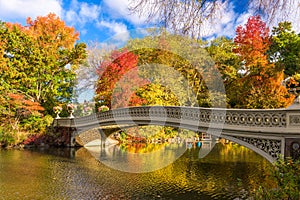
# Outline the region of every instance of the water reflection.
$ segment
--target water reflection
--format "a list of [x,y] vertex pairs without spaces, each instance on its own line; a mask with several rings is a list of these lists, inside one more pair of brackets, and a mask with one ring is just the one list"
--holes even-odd
[[199,152],[198,158],[203,158],[208,155],[213,148],[217,141],[218,140],[213,139],[208,141],[204,141],[194,140],[190,138],[175,140],[170,140],[169,142],[159,143],[150,143],[136,142],[116,144],[92,146],[86,146],[85,148],[98,160],[107,166],[118,170],[133,173],[142,173],[154,171],[165,167],[169,165],[179,158],[187,149],[198,148]]
[[[83,148],[78,149],[75,154],[69,153],[53,153],[51,149],[40,152],[10,150],[12,151],[0,151],[0,197],[4,199],[232,199],[241,197],[253,188],[257,188],[261,182],[267,181],[266,176],[271,166],[269,162],[252,151],[233,143],[226,144],[218,142],[209,154],[203,158],[199,158],[199,147],[186,148],[186,150],[181,157],[169,165],[163,168],[152,172],[144,173],[129,173],[113,169],[98,161],[87,149]],[[115,147],[107,151],[111,156],[124,154],[121,148]],[[157,151],[166,151],[166,146]]]
[[87,149],[94,157],[107,166],[121,171],[133,173],[142,173],[154,171],[165,167],[172,163],[180,157],[186,150],[186,143],[177,143],[169,144],[166,143],[162,144],[135,144],[115,145],[111,145],[107,147],[101,148],[101,146],[87,147]]

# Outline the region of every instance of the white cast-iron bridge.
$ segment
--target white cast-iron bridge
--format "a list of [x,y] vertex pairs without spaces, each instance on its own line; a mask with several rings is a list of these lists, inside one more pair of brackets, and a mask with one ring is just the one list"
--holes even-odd
[[203,132],[232,141],[248,148],[256,152],[271,162],[273,162],[278,159],[280,155],[291,157],[299,157],[300,153],[300,109],[233,109],[190,107],[162,106],[142,106],[138,107],[121,108],[97,113],[91,115],[78,118],[65,118],[55,119],[53,125],[56,130],[67,128],[70,134],[71,140],[71,146],[73,145],[75,136],[82,134],[89,130],[96,128],[105,129],[109,127],[124,126],[132,126],[155,125],[178,127],[198,132]]

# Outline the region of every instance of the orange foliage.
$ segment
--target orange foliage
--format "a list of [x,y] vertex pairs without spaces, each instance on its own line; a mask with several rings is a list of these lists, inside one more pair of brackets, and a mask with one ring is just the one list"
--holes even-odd
[[270,77],[262,82],[261,81],[261,85],[256,84],[256,87],[251,88],[247,99],[246,100],[247,104],[246,102],[248,108],[283,108],[287,107],[293,103],[294,97],[294,96],[289,94],[287,90],[281,83],[284,75],[283,73],[284,72],[280,73],[276,76],[272,77]]
[[31,100],[26,99],[24,95],[20,94],[9,93],[8,95],[10,98],[10,104],[18,109],[23,109],[23,114],[33,113],[33,112],[38,111],[42,111],[45,109],[37,102],[35,102]]
[[26,19],[27,25],[27,27],[24,27],[26,31],[36,38],[37,38],[41,45],[45,47],[49,46],[49,47],[53,48],[53,45],[70,49],[74,47],[73,44],[77,43],[76,42],[79,38],[79,33],[75,31],[74,27],[70,27],[66,26],[65,22],[53,13],[51,13],[46,16],[39,16],[33,21],[30,17]]
[[260,16],[254,16],[249,18],[245,27],[239,26],[236,31],[237,35],[234,40],[237,46],[235,50],[244,64],[244,73],[241,78],[237,81],[238,89],[240,92],[242,100],[241,105],[248,108],[271,108],[286,107],[291,104],[294,98],[281,83],[283,80],[283,72],[276,70],[274,63],[270,63],[268,59],[267,52],[269,49],[270,43],[269,30],[266,25],[261,19]]

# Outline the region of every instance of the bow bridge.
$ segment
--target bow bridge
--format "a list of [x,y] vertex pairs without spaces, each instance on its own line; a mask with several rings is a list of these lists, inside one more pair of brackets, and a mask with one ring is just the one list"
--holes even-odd
[[[224,138],[246,147],[256,152],[271,162],[277,160],[281,154],[287,157],[299,157],[300,153],[300,109],[233,109],[211,108],[189,107],[161,106],[143,106],[139,107],[133,107],[116,109],[103,112],[95,113],[91,115],[78,118],[63,118],[55,119],[53,124],[54,130],[59,131],[63,130],[68,132],[71,138],[70,143],[72,147],[75,143],[75,137],[95,128],[104,129],[110,129],[125,126],[131,126],[156,125],[177,127],[187,129],[198,132],[204,132],[215,136]],[[100,134],[96,134],[96,137],[100,138]],[[106,131],[106,136],[109,135],[109,131]]]

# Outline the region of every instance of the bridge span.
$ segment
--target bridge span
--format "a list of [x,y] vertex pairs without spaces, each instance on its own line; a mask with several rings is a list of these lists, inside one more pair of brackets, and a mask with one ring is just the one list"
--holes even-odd
[[75,144],[75,136],[82,134],[87,131],[96,128],[104,129],[121,126],[131,126],[154,125],[169,126],[192,130],[198,132],[204,132],[215,136],[224,138],[244,146],[256,152],[264,157],[271,162],[273,162],[278,159],[280,155],[296,158],[300,157],[300,109],[232,109],[212,108],[190,107],[162,106],[142,106],[140,107],[132,107],[116,109],[104,112],[95,113],[91,115],[78,118],[62,118],[54,120],[53,126],[56,131],[62,130],[66,130],[70,133],[71,139],[71,147]]

